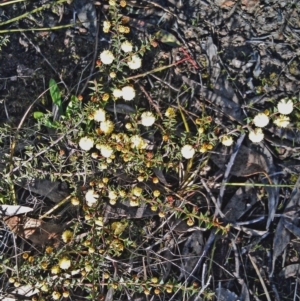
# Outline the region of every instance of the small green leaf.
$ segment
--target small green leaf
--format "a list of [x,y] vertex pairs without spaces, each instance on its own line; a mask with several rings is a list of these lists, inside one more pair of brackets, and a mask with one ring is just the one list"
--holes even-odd
[[41,119],[44,115],[44,113],[42,112],[37,111],[33,113],[33,117],[36,119]]
[[50,79],[49,84],[49,88],[51,97],[54,104],[58,106],[59,110],[59,112],[62,116],[63,113],[62,108],[62,102],[60,92],[57,84],[55,80],[54,79]]
[[72,116],[72,113],[74,109],[74,104],[77,100],[78,101],[76,97],[77,96],[71,96],[71,100],[69,102],[67,106],[65,115],[69,118]]
[[172,47],[177,47],[181,46],[181,44],[174,35],[162,29],[155,33],[155,36],[159,41]]
[[49,120],[46,120],[44,123],[45,126],[49,128],[53,128],[56,129],[57,128],[57,124],[56,123]]

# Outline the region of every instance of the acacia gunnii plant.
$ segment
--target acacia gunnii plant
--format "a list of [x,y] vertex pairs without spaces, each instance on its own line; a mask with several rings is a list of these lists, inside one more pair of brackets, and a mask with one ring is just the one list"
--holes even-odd
[[[179,102],[169,100],[179,98],[180,93],[185,93],[187,88],[183,85],[175,92],[157,82],[146,90],[138,79],[152,73],[164,74],[168,69],[166,59],[155,60],[157,42],[151,34],[144,39],[138,39],[132,34],[129,19],[124,16],[126,1],[109,0],[108,19],[102,21],[102,32],[110,42],[103,45],[96,63],[97,74],[89,86],[90,92],[88,97],[72,96],[65,108],[60,99],[60,93],[57,82],[50,80],[50,91],[53,102],[58,108],[59,116],[54,116],[52,112],[34,112],[37,123],[30,128],[18,129],[15,140],[25,137],[29,140],[34,136],[34,143],[27,143],[18,157],[7,151],[2,161],[1,201],[6,202],[13,195],[14,186],[26,181],[45,178],[66,183],[72,193],[68,197],[70,209],[64,222],[64,230],[52,245],[49,240],[43,247],[34,247],[29,251],[23,250],[18,256],[17,265],[14,256],[3,259],[2,273],[9,283],[15,287],[29,285],[33,291],[32,300],[59,300],[66,298],[78,301],[82,297],[92,300],[104,300],[108,290],[121,300],[123,295],[132,296],[137,292],[167,300],[174,294],[192,295],[199,291],[199,282],[188,283],[177,281],[176,272],[164,275],[164,264],[159,252],[149,253],[152,246],[165,243],[164,239],[153,238],[152,219],[164,224],[172,218],[182,220],[187,228],[207,229],[214,227],[223,233],[227,232],[231,225],[224,225],[210,214],[209,209],[201,210],[196,203],[189,201],[189,197],[195,195],[197,201],[199,184],[194,182],[197,173],[204,172],[209,153],[219,141],[226,146],[231,146],[239,133],[248,131],[250,140],[258,144],[264,137],[262,129],[268,125],[271,118],[276,126],[287,127],[296,99],[282,99],[274,111],[255,112],[245,125],[221,130],[206,111],[200,116],[191,113]],[[135,208],[144,208],[149,214],[142,219],[129,219],[126,213],[113,219],[108,218],[105,210],[123,207],[129,211]],[[0,138],[3,145],[13,133],[7,125],[1,129]],[[208,289],[202,292],[203,297],[208,299],[213,296]],[[151,59],[156,67],[149,70]],[[150,266],[145,268],[145,257]],[[173,65],[180,65],[183,60]]]

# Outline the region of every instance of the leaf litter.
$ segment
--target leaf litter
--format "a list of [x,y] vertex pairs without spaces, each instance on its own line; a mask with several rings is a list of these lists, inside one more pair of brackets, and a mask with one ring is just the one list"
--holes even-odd
[[[220,186],[219,180],[228,169],[227,182],[237,182],[247,185],[241,187],[227,186],[219,203],[221,215],[216,213],[221,222],[231,222],[234,227],[225,235],[218,234],[211,230],[203,231],[196,228],[182,233],[171,230],[160,220],[148,235],[155,237],[155,232],[158,227],[174,238],[161,244],[166,249],[163,253],[168,263],[164,278],[172,274],[182,281],[193,279],[205,286],[209,276],[214,275],[213,285],[217,300],[253,300],[258,286],[253,279],[257,277],[252,265],[245,259],[248,252],[260,265],[259,272],[271,282],[264,289],[258,288],[260,294],[267,290],[276,301],[279,295],[288,300],[286,288],[279,283],[285,278],[299,279],[299,244],[294,243],[300,239],[299,216],[299,177],[291,192],[275,186],[289,180],[292,173],[299,175],[299,147],[300,141],[299,124],[295,119],[292,127],[283,130],[271,126],[267,128],[264,142],[254,145],[246,138],[239,147],[231,166],[227,169],[236,147],[227,148],[219,145],[210,154],[208,164],[211,170],[202,180],[213,185],[201,192],[209,204],[208,208],[215,208],[211,196],[218,197]],[[205,57],[205,62],[200,68],[207,73],[209,80],[194,72],[189,64],[169,77],[168,84],[178,88],[178,82],[186,84],[194,92],[186,101],[187,108],[200,116],[203,111],[202,107],[204,103],[222,127],[229,127],[233,124],[245,125],[246,111],[254,105],[257,110],[268,109],[284,96],[299,96],[299,53],[298,48],[300,23],[299,18],[300,8],[295,1],[263,1],[253,0],[231,1],[191,1],[180,6],[180,1],[153,1],[147,11],[154,18],[150,23],[146,16],[137,11],[130,20],[130,24],[142,35],[154,29],[152,22],[162,27],[157,35],[159,42],[175,49],[184,42],[192,52],[195,61],[201,62],[200,57]],[[56,240],[59,245],[59,237],[64,228],[61,224],[50,223],[26,216],[12,213],[10,217],[4,217],[3,221],[13,233],[40,246]],[[25,182],[19,184],[24,190],[44,198],[48,206],[61,200],[68,194],[62,183],[48,180],[37,180],[34,185]],[[142,206],[134,210],[126,203],[119,207],[105,206],[106,222],[123,218],[157,218],[148,208]],[[0,72],[1,77],[19,75],[17,68],[21,62],[17,54],[8,62],[5,52],[1,61],[3,68]],[[86,13],[96,16],[92,5],[79,5],[75,0],[81,22],[95,36],[95,22],[87,22]],[[16,94],[23,86],[7,94],[7,111],[17,116],[23,108],[15,104]],[[120,104],[110,110],[127,115],[136,110],[131,106]],[[216,242],[222,242],[229,251],[226,255],[214,256]],[[167,187],[173,183],[162,170],[155,170],[159,180]],[[282,256],[295,247],[298,255],[297,263],[293,263],[291,256]],[[234,253],[226,237],[232,238],[237,247]],[[204,267],[211,261],[219,262],[219,266],[213,263],[209,273]],[[25,53],[24,64],[25,68],[31,67],[29,58]],[[204,205],[199,196],[191,200],[198,205]],[[180,257],[180,264],[170,263],[176,257]],[[202,20],[196,26],[187,20]],[[112,300],[113,289],[107,295],[107,300]],[[0,119],[7,120],[3,109]],[[261,183],[262,187],[250,186],[254,183]],[[235,262],[230,259],[231,255],[235,255]],[[143,10],[143,4],[135,9]],[[133,6],[137,4],[133,1],[128,1]],[[276,152],[282,149],[285,155]],[[46,54],[55,61],[51,53]],[[176,25],[180,30],[175,34]],[[9,82],[10,89],[14,82]],[[154,263],[149,261],[149,268]],[[268,253],[271,247],[273,254]],[[175,247],[177,241],[182,242]],[[158,248],[154,254],[160,253]],[[291,165],[287,160],[293,160]],[[296,280],[291,280],[294,286]]]

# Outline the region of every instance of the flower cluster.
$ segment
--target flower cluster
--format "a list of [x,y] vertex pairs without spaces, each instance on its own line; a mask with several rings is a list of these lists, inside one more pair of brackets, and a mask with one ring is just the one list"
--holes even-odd
[[[277,110],[280,115],[275,117],[273,121],[273,123],[277,126],[282,128],[286,128],[290,123],[290,119],[288,115],[292,113],[294,106],[293,102],[291,99],[287,98],[283,98],[278,102],[277,106]],[[257,128],[249,132],[249,138],[252,142],[256,143],[261,142],[264,138],[264,134],[261,129],[269,124],[270,118],[264,113],[259,113],[254,117],[253,122],[254,124]]]
[[113,90],[113,96],[117,99],[122,97],[125,101],[129,101],[135,98],[136,93],[135,92],[134,88],[130,86],[126,86],[121,89],[120,89],[117,88]]

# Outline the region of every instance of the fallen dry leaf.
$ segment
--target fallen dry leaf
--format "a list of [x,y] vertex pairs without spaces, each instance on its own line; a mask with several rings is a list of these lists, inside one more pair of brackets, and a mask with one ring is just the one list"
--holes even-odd
[[292,225],[293,225],[297,228],[299,224],[299,219],[300,197],[300,175],[297,181],[291,194],[291,196],[287,204],[276,228],[273,243],[273,263],[271,275],[273,275],[275,267],[276,260],[283,252],[286,248],[290,241],[292,232],[289,230],[293,230]]
[[15,205],[0,205],[0,211],[3,215],[8,216],[12,216],[27,213],[32,211],[33,209],[29,207],[25,206]]
[[258,6],[259,4],[259,0],[243,0],[241,1],[242,7],[242,8],[248,12],[249,13],[253,13]]
[[[267,165],[266,160],[263,155],[259,153],[252,149],[242,145],[240,148],[235,160],[235,161],[230,173],[233,175],[240,177],[245,177],[261,173],[268,173],[269,169]],[[221,146],[216,149],[216,153],[213,153],[211,156],[212,161],[220,168],[225,170],[227,164],[233,151],[233,147],[229,148],[227,147]]]
[[224,1],[221,5],[222,8],[226,7],[230,7],[234,5],[236,2],[228,0],[229,1]]
[[59,243],[59,237],[66,226],[42,221],[38,219],[34,219],[29,217],[23,216],[13,216],[11,217],[4,217],[3,220],[8,227],[9,227],[11,231],[20,237],[31,240],[34,244],[39,245],[43,245],[52,243],[57,244]]
[[222,8],[225,8],[233,6],[236,2],[237,1],[225,0],[216,0],[215,3],[217,5]]
[[[224,208],[223,211],[226,216],[226,218],[229,222],[233,223],[237,221],[245,212],[247,210],[257,202],[257,192],[255,188],[250,186],[246,186],[244,187],[240,187],[231,198]],[[251,184],[250,180],[245,182]]]
[[242,5],[248,7],[252,7],[260,2],[258,1],[260,0],[242,0],[241,3]]

